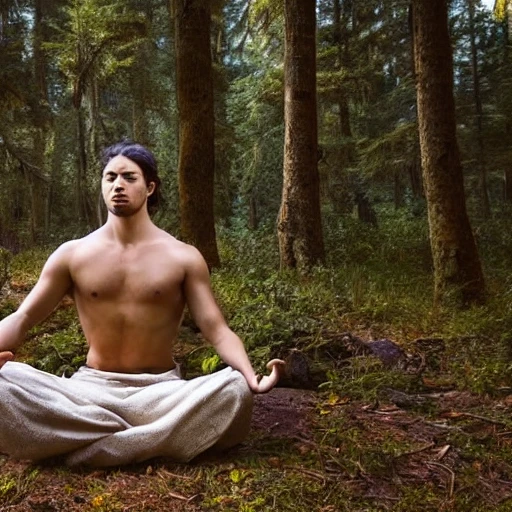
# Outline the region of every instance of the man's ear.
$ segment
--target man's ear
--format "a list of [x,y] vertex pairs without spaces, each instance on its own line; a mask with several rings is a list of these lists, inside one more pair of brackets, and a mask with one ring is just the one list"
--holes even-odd
[[155,182],[150,182],[147,187],[147,195],[148,197],[155,191],[156,185],[155,187]]

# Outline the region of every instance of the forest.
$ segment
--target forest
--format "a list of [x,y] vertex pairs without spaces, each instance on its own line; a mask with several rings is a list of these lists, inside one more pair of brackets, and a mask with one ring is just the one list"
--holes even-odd
[[[84,236],[104,224],[107,213],[100,194],[102,148],[126,138],[141,143],[156,154],[163,194],[152,221],[172,235],[199,248],[209,266],[215,295],[230,326],[243,339],[252,362],[263,372],[266,361],[277,356],[288,362],[281,386],[255,403],[253,435],[237,452],[183,466],[165,460],[114,471],[72,471],[58,465],[40,466],[0,457],[0,510],[158,511],[162,510],[317,511],[512,511],[512,249],[512,1],[495,0],[491,6],[475,0],[0,0],[0,319],[14,312],[35,283],[48,255],[63,242]],[[16,358],[56,375],[71,374],[84,363],[87,347],[71,300],[66,299],[45,322],[32,330]],[[216,371],[222,364],[186,313],[177,347],[179,359],[190,376]]]

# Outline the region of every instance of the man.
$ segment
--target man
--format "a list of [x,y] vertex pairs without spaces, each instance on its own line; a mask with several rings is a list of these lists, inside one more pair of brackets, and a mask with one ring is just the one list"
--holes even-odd
[[[83,238],[64,243],[48,259],[37,283],[17,311],[0,322],[0,451],[16,457],[35,460],[64,455],[68,464],[115,465],[141,461],[158,455],[186,462],[210,447],[223,448],[239,443],[248,432],[252,406],[252,394],[269,391],[277,382],[282,361],[274,360],[269,363],[270,375],[261,379],[255,374],[241,341],[228,327],[213,297],[207,265],[196,249],[177,240],[153,224],[147,211],[157,203],[160,182],[153,154],[140,145],[124,142],[105,149],[101,191],[109,213],[105,225]],[[48,316],[67,293],[73,297],[88,345],[86,365],[69,378],[54,376],[13,360],[16,348],[21,344],[28,330]],[[181,379],[173,359],[173,346],[186,304],[202,333],[229,367],[219,372],[187,381]]]

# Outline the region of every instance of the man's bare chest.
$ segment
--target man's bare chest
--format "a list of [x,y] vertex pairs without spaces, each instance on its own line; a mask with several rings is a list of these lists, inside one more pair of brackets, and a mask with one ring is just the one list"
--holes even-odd
[[83,261],[71,268],[71,275],[73,282],[75,295],[79,295],[82,299],[97,300],[141,302],[151,302],[168,301],[172,298],[176,299],[181,296],[183,276],[182,272],[157,258],[152,258],[141,255],[140,258],[116,258],[110,257],[100,258],[97,262],[91,261]]

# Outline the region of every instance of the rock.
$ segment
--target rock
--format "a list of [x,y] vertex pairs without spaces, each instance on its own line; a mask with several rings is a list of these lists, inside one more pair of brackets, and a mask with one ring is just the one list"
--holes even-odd
[[427,397],[420,395],[413,395],[400,391],[389,388],[382,388],[381,393],[382,397],[385,398],[397,406],[403,409],[407,409],[427,405],[431,402]]
[[387,368],[399,366],[407,359],[407,355],[402,348],[392,341],[387,339],[374,340],[376,341],[363,342],[370,352],[373,355],[379,358]]
[[291,349],[288,354],[284,359],[286,364],[285,369],[285,374],[280,383],[283,387],[288,387],[304,389],[312,389],[314,386],[313,380],[311,374],[309,358],[302,352],[296,349]]

